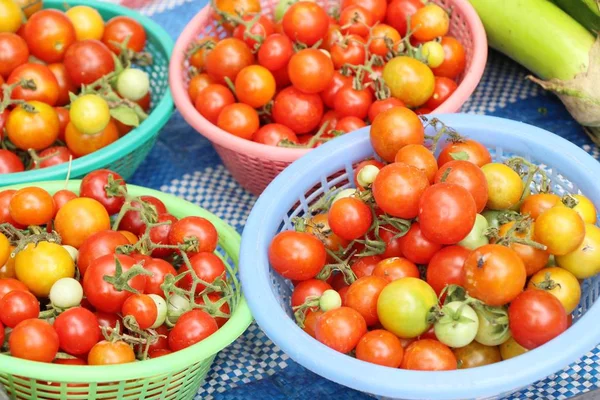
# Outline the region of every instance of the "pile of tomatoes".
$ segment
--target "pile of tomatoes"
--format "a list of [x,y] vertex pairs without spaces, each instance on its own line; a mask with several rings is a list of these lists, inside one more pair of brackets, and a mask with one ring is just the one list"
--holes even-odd
[[215,333],[229,319],[232,296],[230,269],[215,252],[218,241],[217,231],[211,222],[199,216],[187,216],[179,219],[172,215],[161,200],[153,196],[134,197],[128,194],[126,184],[115,172],[99,170],[88,174],[81,182],[79,196],[66,189],[52,194],[36,186],[0,191],[0,347],[14,357],[49,363],[84,365],[100,365],[119,364],[163,356],[186,348]]
[[448,34],[450,17],[446,10],[432,2],[426,4],[421,0],[343,0],[330,16],[317,2],[281,0],[275,9],[274,19],[262,14],[259,0],[218,0],[212,2],[216,18],[233,35],[227,38],[205,37],[192,44],[189,50],[190,79],[188,93],[198,112],[211,123],[236,136],[268,145],[290,147],[314,147],[341,134],[361,128],[383,111],[395,106],[407,106],[420,114],[431,113],[457,89],[456,79],[464,72],[466,61],[465,50],[459,41]]
[[[404,106],[385,111],[375,118],[370,135],[373,148],[383,162],[373,159],[363,161],[355,167],[354,182],[356,189],[334,190],[312,205],[307,214],[294,220],[294,230],[281,232],[273,238],[268,253],[272,269],[295,284],[290,301],[298,324],[310,335],[333,349],[365,361],[390,367],[417,370],[447,370],[476,367],[511,358],[542,345],[564,332],[570,325],[581,298],[580,282],[600,273],[600,229],[597,225],[597,211],[591,201],[581,194],[553,193],[544,169],[520,157],[513,157],[503,162],[493,162],[489,151],[479,142],[463,137],[437,119],[426,120]],[[434,127],[435,136],[424,135],[426,126]]]
[[146,66],[151,60],[143,51],[146,44],[146,31],[140,23],[128,17],[118,16],[105,23],[97,10],[83,5],[70,8],[65,12],[55,9],[42,9],[42,0],[0,0],[0,174],[50,167],[94,152],[116,141],[145,119],[150,106],[149,78],[146,72],[131,66],[133,62]]

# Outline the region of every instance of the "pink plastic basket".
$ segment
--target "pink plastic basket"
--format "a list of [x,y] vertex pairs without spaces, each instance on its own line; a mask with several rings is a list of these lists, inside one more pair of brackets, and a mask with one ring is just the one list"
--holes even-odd
[[[259,195],[274,178],[291,163],[310,151],[309,149],[291,149],[265,145],[239,138],[222,130],[205,119],[196,111],[187,93],[188,69],[185,54],[191,43],[200,37],[209,36],[226,37],[226,31],[217,24],[211,9],[208,5],[192,19],[183,31],[176,43],[170,64],[170,85],[176,107],[188,123],[211,142],[225,165],[240,184],[255,195]],[[438,113],[456,113],[472,93],[481,79],[487,58],[487,41],[483,26],[477,14],[467,0],[433,0],[451,11],[450,34],[458,39],[465,47],[467,59],[466,70],[456,91],[439,107],[433,112]],[[272,15],[273,7],[277,4],[277,0],[261,0],[262,9],[264,14]],[[317,0],[320,5],[327,7],[337,5],[340,1],[326,0]]]

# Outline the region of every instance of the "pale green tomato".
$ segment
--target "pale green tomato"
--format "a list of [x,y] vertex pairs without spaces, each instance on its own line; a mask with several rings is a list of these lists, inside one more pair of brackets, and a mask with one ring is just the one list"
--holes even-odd
[[190,305],[188,300],[181,296],[176,294],[170,296],[167,306],[167,317],[170,323],[176,323],[180,316],[191,309]]
[[366,165],[360,170],[357,176],[357,181],[362,187],[366,187],[372,184],[380,171],[379,168],[373,165]]
[[[484,312],[477,310],[476,311],[479,321],[479,326],[475,340],[483,345],[492,346],[497,346],[507,341],[512,336],[508,326],[508,315],[506,309],[503,307],[499,307],[495,308],[496,312],[494,316],[505,319],[504,323],[499,323],[495,324],[486,318]],[[487,308],[491,310],[493,308],[489,307]]]
[[479,323],[478,317],[472,307],[460,301],[455,301],[447,304],[442,308],[443,315],[434,325],[434,331],[438,340],[450,347],[457,348],[466,346],[474,340],[478,331]]
[[338,308],[342,307],[342,301],[340,296],[338,292],[334,290],[329,289],[329,290],[324,291],[319,300],[319,305],[321,309],[325,312]]
[[117,83],[116,85],[118,93],[123,97],[132,101],[137,101],[146,96],[149,90],[150,84],[149,78],[147,73],[141,70],[132,68],[127,68],[120,73],[117,79]]
[[63,248],[68,251],[72,258],[74,262],[77,262],[78,256],[78,251],[75,247],[68,245],[62,245]]
[[387,330],[393,333],[400,338],[409,339],[417,337],[425,332],[430,328],[431,324],[427,322],[427,317],[431,309],[439,303],[435,291],[425,281],[411,277],[406,277],[394,281],[388,284],[381,292],[377,302],[377,313],[382,326]]
[[339,192],[334,198],[332,202],[332,204],[341,199],[354,196],[357,192],[357,190],[353,188],[347,188],[349,189],[344,189]]
[[161,326],[165,322],[167,315],[167,303],[162,297],[155,294],[148,294],[152,299],[156,305],[157,309],[157,317],[154,324],[151,327],[151,329],[155,329]]
[[430,41],[423,44],[422,49],[422,53],[426,60],[427,65],[432,68],[436,68],[440,66],[443,62],[445,56],[443,46],[438,42],[434,41]]
[[474,250],[482,246],[489,244],[489,240],[485,234],[489,226],[488,221],[483,215],[477,213],[475,223],[471,231],[458,245],[466,248],[470,250]]
[[80,283],[76,280],[72,278],[61,278],[54,283],[50,289],[49,298],[52,304],[57,308],[66,309],[77,306],[81,303],[83,296],[83,289]]
[[482,213],[482,214],[486,219],[490,228],[500,228],[500,224],[498,218],[501,213],[504,211],[487,210]]

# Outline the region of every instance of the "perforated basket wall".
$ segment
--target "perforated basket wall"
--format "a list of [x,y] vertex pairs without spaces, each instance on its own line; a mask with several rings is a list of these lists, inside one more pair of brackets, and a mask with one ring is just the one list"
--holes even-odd
[[[366,129],[342,137],[335,143],[322,146],[296,162],[277,177],[265,191],[254,207],[247,222],[242,240],[240,268],[242,283],[246,289],[245,293],[256,321],[275,344],[302,365],[327,378],[355,389],[386,398],[405,399],[498,399],[563,368],[600,342],[600,332],[597,328],[597,321],[600,315],[600,279],[596,277],[585,281],[582,286],[583,295],[579,308],[574,312],[574,325],[559,337],[540,347],[516,358],[480,368],[443,372],[425,372],[394,369],[369,364],[336,352],[313,339],[295,325],[290,304],[290,297],[293,286],[270,269],[267,252],[270,241],[279,231],[292,229],[292,218],[305,214],[310,206],[332,188],[344,188],[352,185],[353,165],[374,155]],[[553,190],[558,194],[584,192],[596,205],[600,205],[600,187],[595,183],[600,170],[600,164],[583,150],[559,137],[535,127],[499,118],[460,114],[445,114],[438,117],[457,131],[483,143],[491,150],[494,160],[501,162],[510,156],[519,155],[542,166],[552,181]]]
[[[86,5],[98,10],[105,21],[120,15],[131,17],[143,25],[147,35],[147,45],[145,50],[151,54],[153,59],[152,65],[142,68],[150,74],[151,108],[149,116],[145,121],[126,135],[108,146],[88,155],[74,160],[71,165],[71,178],[79,178],[94,170],[102,168],[108,168],[118,173],[126,179],[132,176],[135,171],[148,154],[157,139],[159,132],[171,116],[173,109],[172,95],[168,89],[168,72],[169,60],[173,47],[173,42],[168,33],[150,19],[130,9],[109,3],[92,0],[44,0],[44,7],[64,10],[69,7],[80,5]],[[11,174],[0,175],[0,186],[11,185],[29,182],[64,179],[67,175],[70,166],[66,163],[57,166]]]
[[[242,139],[228,133],[211,124],[196,111],[187,94],[188,68],[185,52],[194,41],[201,37],[214,36],[221,38],[227,36],[226,30],[217,23],[211,10],[207,6],[186,27],[177,41],[171,62],[170,77],[171,88],[176,106],[188,123],[212,142],[217,152],[234,177],[244,188],[257,195],[261,193],[271,180],[291,163],[309,151],[305,149],[292,149],[269,146]],[[433,0],[451,11],[450,35],[454,36],[465,46],[467,57],[467,65],[465,74],[459,78],[459,86],[450,98],[434,111],[440,113],[457,112],[473,91],[481,78],[487,58],[487,44],[484,29],[477,15],[467,0]],[[261,0],[262,14],[272,15],[278,0]],[[339,7],[340,1],[318,0],[317,2],[328,9]]]
[[[237,278],[231,279],[235,294],[230,303],[232,313],[227,323],[215,333],[199,343],[188,348],[162,357],[141,362],[107,366],[80,366],[62,365],[29,361],[0,354],[0,381],[11,399],[59,399],[63,400],[104,399],[154,399],[158,400],[177,399],[192,399],[203,382],[217,353],[237,339],[252,322],[252,317],[243,296],[237,279],[240,238],[236,231],[213,214],[180,198],[160,192],[128,184],[128,192],[134,196],[150,195],[161,199],[172,214],[178,218],[191,215],[203,217],[211,221],[217,230],[219,237],[218,254]],[[64,188],[64,181],[35,184],[53,193]],[[78,193],[80,182],[76,180],[69,183],[68,189]]]

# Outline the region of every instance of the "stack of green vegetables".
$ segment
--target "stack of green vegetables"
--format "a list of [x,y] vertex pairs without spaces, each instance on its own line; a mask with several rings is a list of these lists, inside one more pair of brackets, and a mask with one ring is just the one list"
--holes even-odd
[[529,78],[543,87],[557,94],[575,120],[579,122],[594,141],[600,145],[600,39],[595,38],[600,30],[600,0],[470,0],[480,17],[486,29],[489,45],[493,48],[507,55],[527,68],[537,76]]

